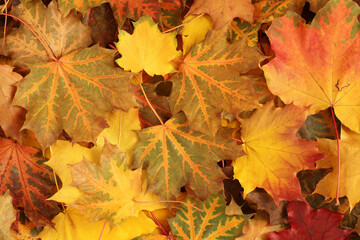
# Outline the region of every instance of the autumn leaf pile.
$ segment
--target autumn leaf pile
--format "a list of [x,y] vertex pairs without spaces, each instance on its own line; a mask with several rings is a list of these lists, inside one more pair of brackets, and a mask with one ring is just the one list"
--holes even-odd
[[23,239],[63,240],[158,239],[325,239],[359,239],[360,227],[360,66],[360,25],[358,18],[360,7],[351,0],[241,0],[227,1],[205,0],[87,0],[5,0],[0,3],[0,240]]

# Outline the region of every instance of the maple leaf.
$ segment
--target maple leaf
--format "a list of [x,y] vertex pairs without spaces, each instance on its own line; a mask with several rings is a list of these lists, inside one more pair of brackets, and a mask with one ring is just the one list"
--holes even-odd
[[217,161],[224,159],[231,159],[241,154],[238,147],[234,141],[222,139],[221,136],[215,141],[210,137],[200,132],[190,132],[188,123],[183,113],[179,113],[175,115],[163,125],[151,127],[142,130],[139,134],[141,140],[135,151],[134,167],[139,167],[142,163],[147,169],[149,185],[149,189],[159,194],[166,199],[175,199],[179,193],[182,186],[189,184],[191,188],[200,198],[205,199],[212,193],[217,192],[222,187],[219,183],[223,177],[220,169],[217,165]]
[[[38,236],[43,240],[85,240],[94,239],[94,236],[100,236],[104,225],[104,221],[92,222],[89,221],[89,217],[80,214],[78,210],[71,207],[69,207],[63,211],[65,212],[60,212],[53,220],[55,228],[49,226],[45,226],[43,230]],[[108,232],[110,227],[107,227],[104,232]]]
[[48,199],[69,204],[77,200],[82,194],[77,188],[71,185],[73,181],[71,170],[68,166],[70,164],[75,164],[81,162],[85,158],[89,161],[96,163],[98,163],[100,159],[101,149],[95,148],[90,149],[82,146],[78,144],[73,144],[67,141],[57,140],[55,144],[51,146],[51,158],[45,164],[51,167],[59,177],[61,179],[62,185],[61,189]]
[[[89,28],[82,24],[75,13],[71,13],[65,17],[61,13],[57,8],[55,3],[51,2],[47,8],[40,0],[34,0],[26,4],[21,4],[16,7],[12,14],[22,19],[28,26],[21,24],[18,29],[14,29],[6,38],[6,44],[3,53],[13,58],[14,65],[26,66],[30,64],[36,64],[42,62],[46,62],[61,58],[74,50],[81,48],[87,47],[91,44],[90,32]],[[30,29],[34,30],[34,34]]]
[[192,129],[202,131],[210,132],[211,136],[215,134],[220,125],[220,114],[224,110],[236,116],[241,112],[252,110],[257,107],[271,95],[267,89],[264,79],[260,76],[250,75],[246,74],[251,70],[257,68],[259,63],[263,58],[256,48],[247,47],[245,40],[231,44],[226,41],[226,28],[219,31],[213,31],[208,34],[205,41],[192,47],[192,49],[181,62],[178,73],[169,79],[173,82],[173,86],[169,101],[171,109],[173,113],[184,111],[190,123]]
[[12,200],[13,200],[9,192],[7,191],[1,196],[0,197],[0,239],[13,240],[15,239],[12,235],[10,231],[11,224],[16,220],[16,212],[14,208],[13,209]]
[[117,146],[120,151],[126,153],[127,158],[128,162],[126,163],[130,166],[132,164],[133,156],[133,151],[140,140],[137,133],[133,130],[141,130],[140,123],[138,115],[139,109],[131,108],[128,113],[124,112],[120,110],[116,110],[112,112],[106,113],[106,119],[109,124],[109,128],[104,129],[100,134],[98,138],[96,143],[98,148],[104,147],[105,139],[112,144]]
[[212,239],[222,239],[220,240],[233,239],[240,234],[243,226],[247,222],[248,218],[244,216],[229,216],[225,214],[225,208],[226,204],[223,196],[221,193],[211,196],[203,202],[197,202],[188,197],[184,202],[203,210],[202,212],[187,205],[182,205],[178,206],[176,217],[169,219],[169,223],[176,239],[195,239],[199,240]]
[[[360,11],[356,3],[348,0],[332,0],[317,13],[311,25],[307,26],[300,16],[292,12],[288,12],[287,15],[274,21],[268,32],[272,47],[277,57],[263,67],[269,88],[272,93],[278,95],[287,104],[292,102],[296,105],[312,106],[309,113],[312,114],[332,106],[336,115],[342,123],[354,131],[360,132],[360,100],[358,96],[360,85],[356,83],[357,79],[358,66],[354,63],[358,62],[358,54],[349,54],[360,45],[359,36],[356,29],[360,27],[357,16]],[[288,54],[290,50],[292,54]]]
[[188,53],[192,46],[203,41],[205,38],[208,31],[212,30],[212,22],[211,18],[207,15],[202,16],[194,20],[193,19],[197,16],[195,15],[188,15],[183,21],[184,25],[185,24],[182,30],[183,52],[184,56]]
[[133,72],[139,72],[143,70],[151,76],[156,75],[164,75],[175,71],[170,62],[173,59],[179,54],[176,48],[177,41],[176,43],[175,33],[170,33],[164,34],[159,31],[158,27],[149,16],[143,16],[134,25],[135,30],[132,35],[123,30],[119,31],[119,41],[115,44],[117,48],[122,56],[121,58],[116,60],[117,63],[126,70],[129,70]]
[[72,206],[81,209],[83,213],[90,215],[92,220],[104,219],[109,223],[111,228],[122,223],[123,221],[132,216],[137,216],[140,211],[145,209],[151,211],[159,208],[163,208],[162,204],[156,203],[157,197],[152,192],[146,191],[146,187],[142,183],[142,170],[138,169],[134,171],[129,170],[126,161],[125,154],[120,152],[116,147],[108,143],[105,143],[99,164],[92,163],[85,159],[81,162],[71,166],[73,181],[73,186],[76,186],[83,194]]
[[88,12],[85,13],[84,20],[91,29],[91,36],[94,42],[99,44],[101,47],[105,47],[108,44],[112,43],[117,40],[116,38],[118,31],[118,26],[116,21],[113,15],[111,8],[109,4],[102,4],[101,6],[93,8]]
[[264,212],[259,212],[254,216],[256,217],[251,218],[243,228],[242,231],[244,235],[235,239],[236,240],[267,240],[268,238],[268,233],[271,232],[275,231],[279,231],[282,229],[278,226],[269,226],[268,219],[268,215]]
[[53,181],[53,174],[43,163],[45,159],[41,156],[41,152],[34,148],[26,146],[21,146],[7,139],[0,138],[0,194],[2,194],[8,190],[9,190],[14,199],[14,207],[23,207],[27,217],[38,227],[43,226],[48,224],[52,225],[50,219],[56,215],[59,211],[57,204],[53,201],[47,201],[46,199],[52,195],[56,189],[55,184]]
[[[340,148],[341,158],[339,197],[346,196],[348,197],[350,208],[360,201],[360,192],[357,190],[360,182],[360,174],[357,167],[353,167],[358,165],[360,160],[360,149],[359,145],[360,139],[360,135],[352,131],[345,127],[342,127],[341,132]],[[318,138],[319,146],[319,151],[326,152],[328,155],[323,159],[317,162],[316,168],[332,168],[332,172],[328,174],[317,184],[315,192],[323,195],[327,198],[335,198],[337,186],[338,168],[338,159],[337,144],[336,140],[324,139]]]
[[351,231],[339,229],[338,226],[343,217],[343,215],[329,210],[325,208],[323,208],[316,210],[312,209],[309,205],[303,202],[297,201],[292,201],[287,204],[287,209],[289,221],[291,228],[290,230],[283,230],[279,232],[275,232],[269,233],[269,237],[271,240],[294,239],[300,240],[323,239],[343,239],[352,232]]
[[297,198],[302,198],[299,183],[296,175],[298,171],[307,168],[313,168],[316,160],[323,158],[323,154],[320,154],[317,149],[317,143],[309,140],[299,139],[296,134],[298,128],[304,123],[307,113],[307,109],[303,107],[297,107],[293,105],[288,105],[283,108],[277,108],[270,102],[262,108],[257,110],[251,117],[243,121],[241,133],[241,138],[246,155],[239,158],[233,163],[234,169],[234,178],[238,179],[244,189],[244,196],[258,187],[264,188],[269,194],[273,196],[275,202],[278,204],[280,200],[291,200]]
[[74,9],[77,11],[84,13],[87,9],[99,6],[103,3],[108,1],[106,0],[57,0],[58,6],[59,6],[59,10],[63,13],[64,16],[67,16],[72,9]]
[[[20,81],[14,100],[14,104],[24,107],[27,111],[26,120],[23,127],[33,131],[43,149],[54,143],[63,129],[69,134],[73,141],[95,141],[95,137],[108,125],[103,117],[104,112],[110,111],[115,107],[125,110],[137,105],[131,90],[129,81],[133,74],[124,72],[114,66],[113,59],[114,51],[95,46],[85,49],[73,49],[83,46],[84,42],[79,41],[80,37],[68,32],[68,30],[81,34],[86,33],[85,28],[71,12],[64,20],[62,15],[51,3],[47,9],[39,2],[30,2],[22,11],[25,17],[45,40],[56,60],[52,60],[40,43],[32,34],[31,30],[24,30],[9,36],[10,42],[20,41],[8,49],[11,53],[19,43],[23,45],[15,52],[22,52],[25,47],[29,49],[20,54],[14,54],[15,60],[30,65],[30,74]],[[38,12],[45,13],[48,18],[59,24],[63,22],[63,25],[54,25],[40,18]],[[33,7],[35,16],[29,12]],[[60,34],[66,35],[66,40],[60,41],[64,37]]]
[[222,1],[210,0],[206,1],[202,0],[195,0],[191,7],[187,15],[194,14],[198,15],[204,13],[206,13],[210,15],[214,22],[214,29],[218,29],[224,26],[225,24],[230,22],[233,18],[238,17],[253,23],[253,17],[254,7],[251,2],[251,0],[244,0]]
[[18,106],[12,105],[12,101],[16,90],[15,84],[22,79],[22,76],[12,71],[13,67],[6,65],[0,65],[0,73],[1,71],[0,80],[0,124],[6,136],[11,137],[19,142],[21,142],[22,135],[20,131],[25,120],[25,110]]

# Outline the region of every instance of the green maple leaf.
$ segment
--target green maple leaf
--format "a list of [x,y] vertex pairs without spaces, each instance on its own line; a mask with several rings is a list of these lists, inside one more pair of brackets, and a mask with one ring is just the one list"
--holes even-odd
[[144,129],[139,134],[141,141],[135,150],[134,160],[135,167],[139,167],[142,164],[148,168],[149,189],[167,199],[175,199],[179,193],[182,186],[189,184],[190,186],[200,198],[205,199],[212,193],[217,192],[221,187],[221,181],[224,177],[220,169],[217,165],[217,161],[224,159],[233,159],[237,156],[241,155],[239,146],[235,145],[235,141],[223,139],[221,135],[215,140],[205,134],[195,131],[190,133],[188,121],[183,113],[178,113],[168,120],[165,124]]
[[265,81],[261,76],[250,75],[246,73],[256,68],[263,58],[256,48],[248,47],[245,41],[239,41],[231,44],[226,41],[226,37],[225,28],[218,32],[211,32],[203,42],[194,46],[181,62],[178,73],[170,79],[173,83],[173,88],[170,97],[170,106],[173,113],[184,111],[190,123],[191,127],[196,130],[210,132],[211,136],[215,134],[220,125],[220,114],[224,110],[237,116],[240,112],[252,110],[260,106],[263,101],[271,95],[267,89]]
[[[108,126],[104,117],[105,111],[111,111],[114,107],[126,110],[137,105],[134,97],[130,89],[130,80],[133,74],[125,72],[114,66],[113,58],[115,51],[102,48],[96,45],[90,48],[80,49],[87,46],[90,38],[88,29],[80,23],[79,19],[72,13],[65,17],[51,3],[47,9],[38,1],[27,4],[20,12],[24,14],[24,20],[30,23],[40,38],[36,38],[31,31],[23,26],[9,36],[9,40],[6,52],[14,57],[14,62],[28,65],[31,73],[19,82],[14,100],[14,104],[24,107],[27,111],[24,127],[34,132],[41,146],[45,148],[54,143],[64,129],[74,141],[83,141],[94,142],[99,133]],[[20,49],[15,48],[21,45]]]
[[241,234],[242,228],[247,222],[248,218],[242,215],[232,216],[225,215],[225,208],[226,204],[223,196],[220,192],[219,194],[210,196],[209,198],[202,202],[197,202],[188,197],[185,202],[204,211],[202,212],[188,205],[179,205],[177,210],[176,217],[169,219],[170,226],[176,239],[182,239],[205,240],[209,239],[214,240],[216,239],[221,240],[230,240],[234,239]]

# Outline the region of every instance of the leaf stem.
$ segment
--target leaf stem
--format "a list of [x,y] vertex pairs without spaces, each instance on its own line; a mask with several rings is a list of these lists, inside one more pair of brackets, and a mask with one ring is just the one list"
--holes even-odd
[[240,142],[242,145],[244,143],[241,139],[233,138],[233,140]]
[[98,240],[101,240],[102,236],[106,226],[107,222],[108,221],[105,221],[101,232]]
[[164,235],[168,235],[168,233],[164,228],[157,218],[156,217],[155,215],[151,210],[150,213],[151,214],[153,219],[155,222],[161,229]]
[[[8,16],[6,15],[5,17],[4,28],[3,35],[4,35],[1,48],[0,50],[0,54],[1,54],[4,48],[6,39],[7,24]],[[5,9],[5,13],[7,14],[7,7],[9,0],[7,2],[6,0],[3,8],[1,11],[2,13]]]
[[337,145],[338,163],[338,172],[337,181],[336,198],[336,205],[340,206],[339,197],[340,179],[341,166],[340,149],[339,134],[337,128],[334,111],[333,107],[331,107],[331,110],[333,122],[336,134]]
[[134,199],[133,200],[134,202],[139,203],[176,203],[183,204],[187,206],[191,207],[201,212],[203,212],[205,211],[191,204],[175,200],[166,200],[150,201],[138,201]]
[[160,121],[161,125],[164,125],[164,123],[160,117],[157,113],[155,109],[153,107],[146,94],[142,86],[142,72],[140,72],[141,81],[138,81],[139,85],[146,100],[149,105],[149,106],[152,110],[155,115],[158,119]]
[[33,28],[21,19],[13,15],[6,13],[0,13],[0,15],[7,16],[11,17],[19,21],[27,27],[35,36],[40,42],[43,46],[48,55],[48,57],[55,61],[57,61],[56,57],[55,56],[52,51],[48,48],[47,44],[44,43],[43,39],[41,39],[39,35],[35,32]]
[[206,14],[204,13],[201,14],[187,22],[181,24],[177,26],[162,32],[163,33],[167,33],[183,26],[199,18],[204,15]]

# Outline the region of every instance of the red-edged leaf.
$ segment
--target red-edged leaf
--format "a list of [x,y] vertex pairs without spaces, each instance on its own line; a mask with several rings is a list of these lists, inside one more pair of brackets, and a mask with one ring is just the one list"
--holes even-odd
[[14,199],[14,207],[23,207],[27,217],[38,227],[51,224],[51,220],[60,210],[55,202],[46,200],[56,192],[56,188],[51,170],[45,165],[42,163],[47,160],[42,157],[41,151],[31,147],[26,146],[22,146],[6,139],[0,139],[0,195],[9,190]]
[[288,203],[287,208],[289,222],[291,226],[291,230],[283,230],[279,232],[274,232],[269,234],[269,238],[272,240],[296,239],[297,240],[338,240],[343,239],[353,231],[339,229],[339,222],[343,219],[344,215],[334,212],[326,208],[322,208],[317,210],[312,209],[309,205],[303,202],[297,201],[292,201]]

